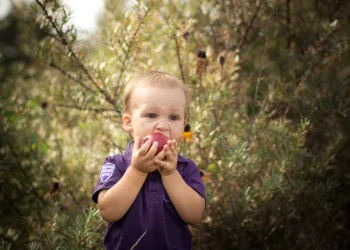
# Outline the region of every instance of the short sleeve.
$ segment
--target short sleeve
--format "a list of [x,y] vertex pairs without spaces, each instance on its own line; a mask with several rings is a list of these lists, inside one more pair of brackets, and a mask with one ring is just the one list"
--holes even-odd
[[93,191],[92,198],[92,199],[96,204],[98,200],[98,195],[101,190],[108,189],[115,185],[121,178],[123,174],[121,170],[120,161],[118,161],[118,157],[122,157],[120,155],[116,155],[116,156],[107,157],[104,161],[104,163],[101,169],[98,182]]
[[203,182],[202,182],[198,166],[192,161],[189,161],[185,167],[183,171],[183,177],[186,183],[191,187],[205,199],[206,199],[205,192],[205,188]]

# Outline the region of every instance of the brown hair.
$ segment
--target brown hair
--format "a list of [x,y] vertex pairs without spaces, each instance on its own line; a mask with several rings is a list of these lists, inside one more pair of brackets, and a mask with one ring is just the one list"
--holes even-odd
[[124,112],[127,112],[129,108],[129,104],[132,93],[134,89],[140,86],[146,86],[164,88],[178,88],[182,89],[185,95],[186,102],[185,115],[185,120],[187,120],[189,116],[189,97],[188,90],[187,86],[183,82],[183,81],[176,77],[167,73],[158,71],[150,71],[137,76],[130,81],[126,87],[124,91]]

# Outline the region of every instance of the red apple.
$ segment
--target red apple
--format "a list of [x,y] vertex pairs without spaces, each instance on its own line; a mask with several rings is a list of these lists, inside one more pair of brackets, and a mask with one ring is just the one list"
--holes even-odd
[[147,140],[151,140],[151,147],[153,143],[153,142],[157,141],[158,142],[158,146],[157,150],[155,154],[156,155],[163,150],[164,145],[166,145],[168,140],[169,140],[168,137],[160,133],[152,133],[152,134],[147,136],[142,139],[141,138],[140,144],[140,148]]

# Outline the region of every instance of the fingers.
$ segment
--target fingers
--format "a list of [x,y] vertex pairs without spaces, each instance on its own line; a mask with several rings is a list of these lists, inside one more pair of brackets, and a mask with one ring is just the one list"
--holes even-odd
[[139,151],[139,155],[144,156],[146,155],[149,150],[151,145],[151,141],[149,140],[147,140],[140,148],[140,141],[138,142],[135,142],[135,144],[137,143],[139,148],[138,151],[139,149],[138,153]]
[[176,150],[177,142],[174,140],[169,140],[165,146],[164,146],[163,150],[156,155],[155,154],[157,150],[159,143],[155,141],[151,146],[151,140],[147,140],[141,147],[140,143],[141,141],[140,137],[136,136],[135,137],[135,143],[134,148],[139,156],[145,156],[145,159],[154,159],[154,163],[157,160],[162,161],[166,157],[166,161],[170,161],[172,162],[177,160],[177,148]]
[[166,162],[164,162],[159,159],[155,159],[155,163],[160,167],[166,167]]
[[165,153],[164,148],[162,151],[158,153],[155,157],[155,160],[159,159],[157,160],[163,160],[165,156]]
[[172,140],[169,146],[170,151],[171,151],[174,156],[177,155],[177,151],[176,146],[177,148],[177,142],[174,140]]
[[153,158],[158,148],[158,143],[156,140],[152,145],[148,152],[148,156],[151,158]]
[[169,140],[167,145],[164,146],[164,149],[165,155],[167,159],[167,160],[172,161],[176,159],[177,158],[176,141],[172,140],[172,141]]

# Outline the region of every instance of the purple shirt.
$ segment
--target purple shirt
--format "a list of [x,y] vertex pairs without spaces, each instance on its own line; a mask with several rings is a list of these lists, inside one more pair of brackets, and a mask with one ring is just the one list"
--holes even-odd
[[[167,194],[162,183],[160,174],[157,170],[148,174],[147,178],[135,200],[125,215],[119,220],[108,224],[104,242],[105,249],[110,250],[130,250],[142,235],[145,234],[134,249],[137,250],[187,250],[191,249],[192,241],[192,236],[187,224],[182,220],[176,211]],[[100,179],[93,192],[92,200],[97,203],[98,194],[101,190],[110,188],[120,180],[130,165],[133,145],[133,142],[130,142],[125,153],[111,156],[106,158],[100,174]],[[193,161],[178,155],[177,169],[184,181],[204,198],[205,198],[204,186],[201,180],[199,169]]]

